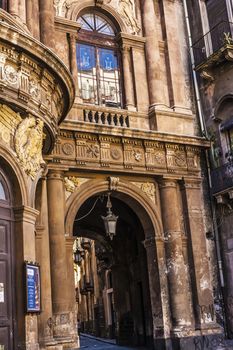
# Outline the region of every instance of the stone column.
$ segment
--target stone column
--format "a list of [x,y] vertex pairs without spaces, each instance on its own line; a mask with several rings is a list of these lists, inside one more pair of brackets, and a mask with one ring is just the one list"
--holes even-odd
[[172,179],[163,179],[160,184],[161,206],[164,230],[164,234],[166,241],[166,251],[169,286],[171,309],[173,328],[173,332],[179,336],[179,331],[182,329],[184,337],[184,329],[188,330],[192,326],[193,320],[189,285],[188,280],[188,268],[185,264],[182,248],[182,238],[180,218],[178,193],[177,182]]
[[55,40],[54,19],[54,11],[53,0],[39,0],[39,4],[40,22],[40,36],[41,42],[50,48],[54,48],[55,44]]
[[48,217],[47,194],[47,181],[45,177],[40,180],[40,183],[37,185],[41,188],[37,192],[37,201],[36,206],[40,213],[36,225],[36,252],[37,260],[40,264],[41,278],[41,299],[42,311],[39,316],[39,340],[45,342],[50,341],[53,336],[52,331],[51,322],[49,322],[52,318],[52,306],[51,283],[50,258],[49,240],[48,225]]
[[38,330],[37,315],[29,314],[25,314],[23,307],[25,300],[25,294],[24,296],[25,287],[23,281],[25,281],[25,277],[23,273],[23,262],[26,261],[36,262],[35,243],[35,224],[36,218],[39,212],[31,207],[24,206],[14,209],[15,219],[15,241],[16,267],[17,302],[16,304],[17,310],[16,316],[17,320],[18,343],[23,348],[27,348],[28,350],[39,349],[38,338]]
[[26,23],[26,0],[18,0],[18,10],[19,16],[21,20],[25,25]]
[[9,12],[13,17],[17,17],[19,16],[18,9],[18,0],[9,0]]
[[[162,3],[164,16],[163,17],[163,24],[166,31],[166,40],[168,61],[169,69],[168,68],[169,75],[171,94],[171,106],[176,112],[187,113],[191,114],[191,104],[189,96],[190,94],[190,86],[187,86],[186,80],[188,79],[185,75],[185,73],[188,77],[188,59],[187,55],[188,49],[183,45],[186,41],[183,32],[185,18],[182,16],[183,12],[183,6],[180,2],[174,1],[163,1]],[[187,72],[184,71],[186,67]],[[179,17],[176,15],[179,14]]]
[[26,13],[26,18],[27,26],[33,37],[39,40],[40,39],[39,32],[39,10],[38,3],[37,1],[27,0]]
[[133,77],[133,73],[132,69],[133,65],[131,57],[131,49],[129,46],[123,45],[122,51],[123,63],[124,83],[125,90],[125,94],[126,108],[129,110],[135,110],[135,103],[134,90]]
[[64,192],[63,173],[58,171],[50,171],[48,175],[48,182],[47,186],[48,190],[48,207],[49,229],[50,247],[51,269],[52,295],[53,303],[52,301],[53,311],[56,314],[67,312],[68,308],[67,293],[67,289],[60,286],[66,286],[67,280],[66,251],[65,242],[64,219],[65,212],[64,205],[65,205]]
[[80,100],[81,100],[80,95],[79,85],[78,78],[78,70],[76,53],[77,37],[77,35],[71,34],[69,36],[70,54],[70,68],[73,78],[75,85],[76,97]]
[[[158,1],[148,0],[142,0],[141,2],[142,16],[144,35],[146,38],[146,46],[147,72],[149,89],[150,103],[151,106],[162,105],[166,104],[166,101],[164,101],[164,85],[166,82],[161,80],[161,65],[165,64],[165,62],[162,62],[160,58],[159,43],[159,32],[157,29],[160,23],[159,10]],[[155,4],[157,8],[155,13]]]
[[74,273],[74,267],[73,250],[73,246],[75,239],[75,237],[69,237],[66,237],[66,246],[67,266],[67,284],[66,282],[68,293],[67,297],[68,299],[68,309],[71,311],[75,311],[76,300],[75,296],[75,292]]
[[144,246],[146,250],[147,256],[147,262],[149,281],[151,303],[153,324],[153,337],[155,348],[161,349],[165,349],[169,348],[170,328],[169,301],[166,270],[166,259],[165,255],[164,242],[158,236],[157,240],[154,235],[154,234],[150,237],[146,238],[144,242]]
[[203,219],[203,199],[201,193],[201,182],[199,179],[193,180],[187,180],[182,183],[182,192],[184,204],[187,209],[188,233],[192,254],[190,258],[193,272],[192,274],[193,296],[194,300],[196,321],[197,327],[207,328],[215,326],[215,317],[213,301],[212,288],[210,277],[209,266],[207,254],[205,231]]

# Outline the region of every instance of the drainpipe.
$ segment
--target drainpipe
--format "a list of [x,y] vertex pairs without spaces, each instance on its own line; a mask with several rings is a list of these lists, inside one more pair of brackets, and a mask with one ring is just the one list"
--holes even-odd
[[[197,103],[198,113],[201,129],[203,134],[208,138],[208,133],[205,122],[202,110],[200,96],[195,68],[195,63],[193,50],[192,45],[192,39],[191,35],[190,24],[187,7],[187,1],[183,0],[184,10],[185,14],[186,26],[188,34],[189,47],[190,51],[192,70],[196,100]],[[215,242],[217,259],[219,275],[220,285],[223,289],[224,285],[224,278],[222,264],[221,251],[216,216],[215,206],[211,192],[212,186],[210,171],[209,156],[207,150],[205,153],[207,165],[208,175],[208,180],[210,189],[211,207],[213,219],[213,229],[215,236]]]

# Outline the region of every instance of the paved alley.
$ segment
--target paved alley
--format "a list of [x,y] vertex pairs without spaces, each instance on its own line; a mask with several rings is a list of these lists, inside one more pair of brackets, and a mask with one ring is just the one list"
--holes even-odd
[[125,347],[119,346],[114,344],[114,342],[106,342],[96,338],[84,335],[81,335],[80,338],[80,349],[97,350],[141,350],[146,350],[146,349],[142,347],[138,348]]

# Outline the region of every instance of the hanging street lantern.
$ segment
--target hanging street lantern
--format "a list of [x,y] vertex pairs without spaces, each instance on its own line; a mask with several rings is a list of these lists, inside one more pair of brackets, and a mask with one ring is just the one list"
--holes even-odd
[[112,207],[111,201],[110,198],[110,191],[108,194],[107,206],[106,204],[107,212],[107,216],[101,216],[102,220],[103,218],[106,234],[110,239],[111,240],[113,240],[113,238],[116,234],[116,226],[118,218],[118,216],[114,215],[111,209]]

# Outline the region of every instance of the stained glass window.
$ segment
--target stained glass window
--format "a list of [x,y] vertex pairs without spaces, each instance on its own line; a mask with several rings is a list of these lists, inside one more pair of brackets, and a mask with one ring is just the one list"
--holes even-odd
[[[80,93],[84,103],[100,105],[117,108],[122,107],[122,102],[120,78],[119,54],[114,40],[115,32],[112,25],[102,16],[94,12],[95,13],[87,13],[81,16],[78,20],[82,27],[82,29],[79,34],[80,43],[77,43],[77,55],[78,77]],[[113,37],[106,38],[106,35]],[[111,40],[111,45],[109,44]],[[101,47],[99,46],[101,42]]]
[[4,189],[4,188],[1,182],[0,183],[0,200],[6,200],[6,195]]
[[95,32],[100,33],[107,35],[113,36],[115,35],[114,31],[112,27],[104,18],[99,15],[95,13],[89,13],[83,15],[78,19],[78,23],[81,25],[82,29]]

